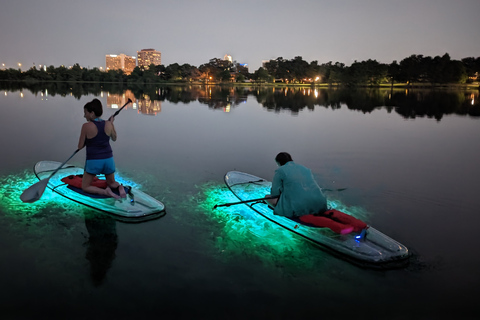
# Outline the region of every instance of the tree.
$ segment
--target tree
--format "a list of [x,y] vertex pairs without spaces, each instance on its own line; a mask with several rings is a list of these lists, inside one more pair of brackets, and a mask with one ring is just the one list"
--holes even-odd
[[178,63],[176,63],[168,65],[165,70],[166,79],[168,80],[177,81],[182,79],[181,70],[180,66]]
[[346,71],[345,64],[338,62],[337,62],[333,65],[330,64],[329,68],[329,72],[328,83],[330,84],[337,83],[341,83],[344,77],[344,75]]
[[278,60],[271,60],[265,63],[264,68],[261,69],[263,69],[269,74],[275,77],[277,73],[279,61],[281,61],[284,59],[280,57],[276,59]]
[[228,70],[224,70],[219,73],[219,78],[220,76],[221,81],[226,82],[232,81],[231,80],[231,72]]
[[245,82],[245,76],[243,74],[239,73],[236,76],[235,81],[238,82],[242,83]]
[[154,83],[159,79],[157,76],[156,71],[156,67],[153,63],[149,65],[149,66],[143,73],[143,79],[145,83]]
[[154,67],[154,71],[156,75],[162,77],[162,76],[166,70],[166,67],[163,65],[155,65]]
[[471,57],[469,57],[461,60],[462,64],[464,65],[467,76],[470,80],[471,81],[475,80],[473,79],[478,79],[478,77],[480,73],[480,57],[475,58]]
[[188,81],[196,80],[200,78],[201,73],[199,72],[198,68],[189,64],[184,64],[180,66],[180,74],[183,80]]
[[387,73],[387,77],[389,78],[392,85],[393,87],[394,82],[397,81],[400,75],[400,67],[396,60],[395,60],[388,66]]
[[93,68],[92,70],[85,70],[82,75],[82,80],[84,81],[99,82],[102,80],[103,72],[101,71],[97,68]]
[[400,73],[399,77],[401,81],[410,82],[415,82],[423,80],[425,77],[425,66],[426,64],[423,55],[411,55],[410,57],[403,59],[400,63]]
[[253,75],[253,79],[258,82],[266,82],[274,80],[271,78],[273,78],[267,71],[267,70],[262,67],[259,68],[259,69],[255,71]]
[[304,79],[308,78],[309,72],[309,64],[300,56],[298,56],[291,60],[290,65],[291,69],[290,70],[293,81],[302,82],[304,82]]

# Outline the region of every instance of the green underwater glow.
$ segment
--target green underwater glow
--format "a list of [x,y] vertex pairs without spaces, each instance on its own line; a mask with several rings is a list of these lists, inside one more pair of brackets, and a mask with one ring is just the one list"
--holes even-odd
[[25,171],[26,172],[0,177],[0,207],[6,216],[18,216],[20,215],[26,217],[34,216],[43,209],[52,207],[63,208],[67,210],[72,210],[77,208],[80,206],[74,202],[56,194],[47,188],[41,198],[37,201],[33,203],[24,203],[20,200],[20,196],[23,192],[26,189],[39,181],[37,177],[33,173]]
[[52,239],[61,238],[65,241],[79,234],[78,228],[84,224],[85,217],[94,213],[94,210],[82,208],[82,206],[61,196],[54,193],[47,187],[41,199],[33,203],[24,203],[19,199],[24,190],[39,181],[37,177],[29,169],[23,172],[17,173],[5,176],[0,176],[0,224],[5,227],[11,237],[18,237],[17,241],[21,242],[21,246],[44,250],[51,243]]
[[[26,189],[39,181],[37,177],[28,169],[22,172],[5,176],[0,176],[0,218],[6,217],[17,221],[29,226],[37,226],[49,224],[53,215],[58,218],[73,217],[84,218],[86,214],[91,214],[96,211],[78,203],[57,194],[47,187],[42,196],[38,201],[31,203],[24,203],[20,200],[20,196],[23,192]],[[138,184],[126,180],[120,177],[116,177],[117,181],[123,184],[138,188]]]
[[[222,229],[214,235],[215,247],[219,255],[226,260],[234,259],[240,255],[257,259],[268,265],[293,268],[314,269],[327,262],[331,256],[303,238],[269,221],[244,204],[227,207],[219,207],[213,210],[214,205],[239,201],[227,187],[213,183],[208,183],[198,187],[200,191],[197,201],[198,209],[220,225]],[[361,208],[349,207],[336,200],[329,200],[329,206],[345,212],[363,220],[367,219],[367,212]]]

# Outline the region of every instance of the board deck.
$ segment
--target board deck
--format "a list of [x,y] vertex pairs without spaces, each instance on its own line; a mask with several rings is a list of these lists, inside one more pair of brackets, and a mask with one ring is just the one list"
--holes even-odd
[[[334,232],[327,228],[322,228],[307,226],[283,216],[274,215],[272,209],[263,201],[261,202],[247,203],[248,206],[262,217],[308,240],[332,253],[340,256],[357,264],[368,267],[387,267],[403,266],[409,256],[408,248],[372,227],[367,228],[363,239],[357,239],[358,233],[352,233],[343,235]],[[231,171],[226,174],[224,179],[227,186],[238,199],[242,201],[260,198],[270,193],[271,182],[259,177],[250,174],[237,171]]]
[[[80,192],[60,180],[65,177],[83,174],[83,168],[65,164],[54,176],[50,178],[47,187],[56,193],[71,200],[95,209],[106,212],[125,219],[131,222],[155,219],[165,215],[165,207],[163,203],[137,189],[132,188],[126,198],[120,199],[97,197]],[[61,164],[60,162],[50,161],[40,161],[34,167],[34,172],[39,180],[48,178]]]

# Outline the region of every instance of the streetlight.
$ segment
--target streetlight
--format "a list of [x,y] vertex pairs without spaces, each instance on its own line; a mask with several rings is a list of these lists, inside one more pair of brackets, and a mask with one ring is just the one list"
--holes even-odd
[[22,64],[20,63],[18,63],[19,68],[21,71],[21,68]]

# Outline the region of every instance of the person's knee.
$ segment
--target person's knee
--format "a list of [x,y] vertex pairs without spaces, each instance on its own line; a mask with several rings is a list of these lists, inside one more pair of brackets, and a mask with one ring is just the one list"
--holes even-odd
[[89,175],[85,174],[84,174],[82,178],[82,189],[83,191],[87,191],[87,190],[90,186],[93,180],[94,176]]

